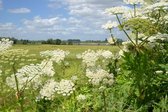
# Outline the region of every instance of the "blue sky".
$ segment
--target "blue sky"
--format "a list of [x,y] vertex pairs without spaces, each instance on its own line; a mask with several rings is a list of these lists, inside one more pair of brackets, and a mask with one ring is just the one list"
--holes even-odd
[[[123,5],[122,0],[0,0],[0,36],[4,36],[15,37],[19,39],[40,40],[51,38],[58,38],[63,40],[70,39],[93,40],[103,40],[109,37],[109,33],[100,27],[109,20],[115,20],[115,18],[106,14],[104,14],[104,10],[109,7]],[[113,34],[118,38],[124,38],[122,33],[116,29]]]

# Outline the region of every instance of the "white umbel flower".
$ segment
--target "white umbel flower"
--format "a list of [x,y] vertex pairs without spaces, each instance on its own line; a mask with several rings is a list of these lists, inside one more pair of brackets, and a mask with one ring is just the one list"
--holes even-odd
[[64,61],[65,57],[69,54],[69,51],[65,51],[59,49],[55,50],[52,50],[54,51],[50,50],[40,52],[40,55],[47,58],[51,58],[49,59],[55,62],[58,63],[59,63],[63,61]]
[[58,82],[55,88],[55,91],[59,94],[60,94],[64,96],[68,96],[72,94],[75,89],[74,85],[75,87],[74,83],[70,80],[66,80],[62,79],[59,83]]
[[130,4],[133,5],[137,4],[141,4],[141,5],[145,3],[144,0],[123,0],[126,4]]
[[54,97],[55,91],[56,93],[55,88],[57,84],[57,82],[52,79],[50,80],[47,81],[47,82],[40,91],[40,97],[43,98],[47,99],[48,100],[52,100]]
[[13,43],[13,41],[11,41],[8,39],[3,38],[2,40],[1,38],[0,45],[0,52],[4,51],[11,47]]
[[124,11],[126,11],[130,8],[123,6],[118,7],[120,6],[116,7],[108,8],[104,11],[108,14],[111,15],[122,14],[126,12]]
[[80,93],[77,97],[77,101],[80,102],[86,100],[87,97],[85,95],[81,94]]
[[104,85],[108,84],[106,85],[112,85],[114,81],[113,80],[113,74],[110,74],[106,71],[102,69],[98,69],[94,70],[87,69],[86,71],[86,75],[89,79],[89,82],[94,85],[106,84]]
[[109,20],[106,24],[102,25],[102,29],[103,28],[107,30],[110,30],[118,26],[118,23],[114,21],[115,22],[110,21]]

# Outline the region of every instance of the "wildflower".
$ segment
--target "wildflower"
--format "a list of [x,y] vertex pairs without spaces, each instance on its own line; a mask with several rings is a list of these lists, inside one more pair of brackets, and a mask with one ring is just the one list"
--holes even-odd
[[51,61],[47,62],[46,61],[45,59],[41,64],[32,64],[23,66],[21,69],[17,70],[17,73],[13,74],[10,76],[6,78],[6,81],[7,85],[11,87],[12,88],[16,89],[16,86],[15,77],[17,77],[19,89],[23,89],[24,86],[25,90],[27,88],[31,85],[33,85],[34,88],[38,88],[42,83],[41,77],[44,76],[48,76],[50,77],[54,75],[56,73],[53,70],[52,62]]
[[40,74],[44,74],[48,76],[52,76],[56,73],[54,71],[53,62],[51,60],[47,61],[48,60],[44,60],[40,63],[42,64],[39,64],[40,67],[42,71],[41,70],[42,73]]
[[55,82],[52,78],[50,81],[49,79],[45,85],[44,85],[40,91],[40,94],[41,98],[44,98],[48,100],[52,100],[54,97],[55,91],[56,93],[55,88],[57,84],[57,82]]
[[113,57],[113,56],[112,52],[108,50],[98,50],[97,53],[99,57],[104,57],[102,58],[109,59]]
[[127,4],[135,5],[138,4],[144,4],[145,3],[144,0],[122,0]]
[[154,11],[156,12],[162,9],[162,10],[167,11],[168,11],[168,3],[163,1],[161,1],[159,2],[148,6],[144,9],[144,13],[150,13]]
[[87,69],[86,71],[86,75],[89,79],[89,82],[93,84],[94,85],[100,85],[101,83],[103,84],[107,84],[110,82],[108,82],[111,78],[113,81],[113,74],[110,74],[106,71],[102,69],[98,69],[94,70]]
[[13,43],[13,41],[11,41],[8,39],[3,38],[2,40],[1,38],[0,45],[0,52],[4,51],[11,47]]
[[91,50],[88,50],[86,51],[81,54],[82,61],[85,65],[86,64],[87,67],[91,66],[95,66],[96,62],[98,59],[98,55],[95,51]]
[[65,57],[70,53],[67,51],[65,51],[58,49],[56,50],[52,50],[54,51],[49,50],[40,52],[40,55],[43,57],[50,58],[50,60],[55,61],[53,62],[59,63],[63,61],[64,61]]
[[[105,60],[108,59],[112,58],[113,56],[112,52],[108,50],[99,50],[95,51],[91,50],[88,50],[86,51],[81,54],[80,53],[80,58],[81,58],[83,63],[88,67],[92,67],[96,65],[96,63],[100,58],[104,58]],[[78,55],[79,57],[79,54]]]
[[78,79],[78,77],[76,76],[72,76],[71,79],[73,82],[77,81]]
[[62,79],[59,83],[58,82],[55,88],[55,91],[59,94],[60,94],[64,96],[70,96],[68,95],[72,94],[75,89],[75,87],[73,86],[75,86],[73,82],[70,80],[66,80]]
[[86,100],[87,97],[85,95],[79,94],[77,97],[77,101],[81,102],[82,101]]
[[129,9],[128,7],[122,6],[120,7],[114,7],[106,9],[105,12],[110,15],[122,14],[126,12],[125,11]]
[[110,21],[109,20],[106,24],[102,25],[102,29],[103,28],[107,30],[110,30],[118,26],[118,23],[114,21],[115,22]]
[[114,38],[111,37],[107,39],[108,43],[111,44],[111,45],[116,43],[118,41],[116,40],[118,39]]
[[154,72],[157,74],[163,74],[163,71],[159,70]]

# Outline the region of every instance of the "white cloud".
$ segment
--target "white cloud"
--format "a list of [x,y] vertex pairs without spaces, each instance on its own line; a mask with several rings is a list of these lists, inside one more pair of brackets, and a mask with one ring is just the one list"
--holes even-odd
[[8,30],[11,30],[15,28],[15,25],[12,23],[0,23],[0,30],[6,30],[4,31]]
[[[52,3],[54,8],[54,3],[62,2],[62,7],[67,9],[68,12],[71,17],[75,18],[81,22],[72,26],[68,25],[68,27],[72,27],[74,29],[73,32],[69,33],[78,36],[82,38],[84,37],[86,38],[90,38],[90,36],[94,37],[91,39],[95,39],[98,37],[107,38],[108,35],[107,32],[102,29],[101,28],[102,24],[106,23],[109,20],[116,21],[116,19],[112,16],[110,16],[104,13],[105,9],[110,7],[115,6],[123,5],[123,0],[50,0],[50,3]],[[118,32],[117,35],[118,37]],[[120,36],[119,38],[121,38]]]
[[32,11],[30,9],[26,8],[16,8],[14,9],[9,9],[8,12],[13,13],[19,14],[30,13]]

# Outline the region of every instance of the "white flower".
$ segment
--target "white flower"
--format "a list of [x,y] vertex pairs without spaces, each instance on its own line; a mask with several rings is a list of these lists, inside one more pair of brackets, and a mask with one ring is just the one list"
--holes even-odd
[[96,62],[98,59],[99,58],[97,53],[94,51],[89,49],[89,50],[86,51],[81,54],[82,61],[85,65],[86,64],[87,67],[91,66],[95,66]]
[[163,71],[159,70],[154,72],[156,72],[156,74],[163,74]]
[[116,43],[117,41],[117,39],[115,37],[114,39],[111,37],[107,39],[108,43],[111,44],[111,45]]
[[55,82],[52,78],[50,81],[49,79],[45,85],[44,85],[40,91],[40,97],[43,98],[47,99],[48,100],[52,100],[54,97],[55,91],[56,93],[55,88],[57,84],[57,82]]
[[13,43],[13,41],[11,41],[8,39],[3,38],[2,40],[1,38],[0,45],[0,52],[4,51],[11,47]]
[[53,62],[51,60],[47,61],[48,60],[43,60],[39,66],[40,66],[42,71],[41,70],[42,74],[44,74],[48,76],[52,76],[56,73],[54,71]]
[[80,93],[77,97],[77,101],[81,102],[82,101],[86,100],[86,96],[81,94]]
[[123,6],[119,6],[121,7],[117,7],[107,8],[105,11],[106,13],[110,15],[122,14],[130,8]]
[[73,86],[75,86],[73,82],[70,80],[66,80],[62,79],[59,83],[58,82],[55,88],[55,91],[59,94],[60,94],[64,96],[70,96],[68,95],[72,94],[75,89],[75,87]]
[[51,58],[49,59],[55,62],[58,63],[59,63],[63,61],[64,61],[65,57],[70,53],[68,51],[64,51],[59,49],[51,51],[50,50],[46,51],[44,51],[40,52],[40,55],[47,58]]
[[[94,85],[100,85],[101,83],[104,84],[109,84],[109,82],[107,81],[112,80],[113,80],[113,74],[110,74],[106,71],[102,69],[98,69],[94,70],[87,69],[86,71],[86,75],[89,79],[89,83],[90,82]],[[111,82],[113,81],[110,81],[110,86],[111,84]]]
[[78,79],[78,77],[76,76],[72,76],[71,79],[73,82],[77,81]]
[[2,74],[2,70],[0,70],[0,77]]
[[[81,58],[83,63],[88,67],[92,67],[96,65],[96,63],[100,58],[104,58],[105,60],[108,59],[112,58],[113,56],[112,52],[108,50],[100,50],[96,51],[90,50],[88,50],[86,51],[81,54],[80,53],[80,58]],[[78,55],[79,57],[79,54]]]
[[110,21],[109,20],[106,24],[102,25],[102,29],[103,28],[107,30],[110,30],[118,26],[118,23],[114,21],[115,22]]
[[168,2],[161,1],[161,2],[156,3],[148,6],[144,9],[144,13],[150,13],[154,11],[156,12],[161,9],[165,11],[168,11]]
[[47,62],[45,59],[41,64],[35,64],[37,65],[33,64],[27,65],[22,67],[21,69],[17,70],[17,73],[16,74],[12,74],[12,75],[6,78],[6,81],[7,85],[11,87],[12,88],[16,89],[16,86],[15,75],[18,81],[19,89],[23,89],[25,86],[26,90],[31,84],[34,88],[38,88],[41,84],[41,80],[43,76],[48,76],[50,77],[54,75],[56,73],[53,70],[52,62],[50,61]]
[[127,4],[132,4],[130,5],[139,4],[144,4],[145,3],[144,0],[122,0]]
[[112,52],[108,50],[98,50],[97,53],[99,57],[104,57],[102,58],[109,59],[113,57],[113,56]]

